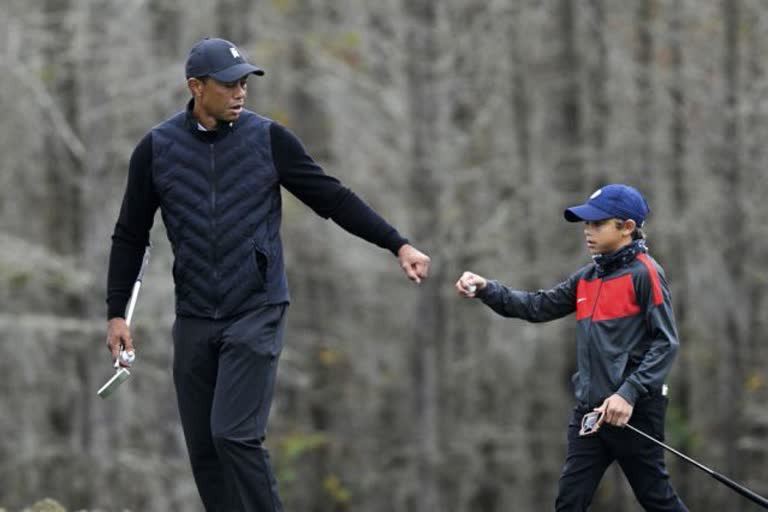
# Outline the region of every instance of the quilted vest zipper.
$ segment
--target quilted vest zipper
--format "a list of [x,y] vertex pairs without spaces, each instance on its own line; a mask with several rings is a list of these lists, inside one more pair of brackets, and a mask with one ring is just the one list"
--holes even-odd
[[591,357],[591,349],[592,341],[590,335],[594,321],[594,314],[599,301],[600,293],[604,282],[604,278],[600,278],[600,281],[589,318],[589,324],[586,335],[587,345],[587,361],[589,365],[589,370],[590,374],[587,380],[588,386],[586,398],[589,406],[593,405],[590,403],[591,395],[592,364]]
[[210,202],[211,212],[211,259],[213,267],[213,299],[214,307],[213,318],[218,320],[219,316],[220,295],[219,290],[219,275],[217,245],[217,221],[216,214],[217,174],[215,168],[215,144],[209,144],[210,150],[210,170],[211,192]]

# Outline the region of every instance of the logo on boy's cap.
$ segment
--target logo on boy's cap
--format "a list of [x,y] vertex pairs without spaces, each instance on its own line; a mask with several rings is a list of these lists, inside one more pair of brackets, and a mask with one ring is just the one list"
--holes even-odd
[[235,47],[230,47],[230,53],[232,54],[233,58],[237,58],[241,56],[240,55],[238,51]]
[[616,218],[624,220],[632,219],[641,227],[650,210],[647,203],[639,191],[630,186],[621,184],[612,184],[603,187],[594,192],[586,203],[568,208],[564,212],[564,218],[570,222],[595,221]]

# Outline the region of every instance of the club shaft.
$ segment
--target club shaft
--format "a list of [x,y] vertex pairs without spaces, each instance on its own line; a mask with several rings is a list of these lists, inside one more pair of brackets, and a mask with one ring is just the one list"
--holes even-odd
[[626,427],[649,440],[653,442],[681,458],[687,462],[697,467],[717,480],[746,498],[762,506],[763,508],[768,509],[768,499],[743,486],[689,457],[659,440],[647,434],[634,426],[627,424]]
[[[145,249],[144,256],[125,311],[125,323],[130,326],[145,271],[149,262],[151,245],[148,245]],[[113,394],[120,384],[130,377],[129,369],[120,367],[120,355],[114,362],[116,372],[112,378],[97,391],[98,396],[104,399]]]
[[137,280],[134,284],[129,302],[127,306],[126,311],[125,320],[127,325],[130,326],[135,307],[136,302],[141,286],[141,281]]
[[125,321],[126,319],[126,324],[130,326],[139,292],[142,284],[144,272],[145,272],[150,256],[150,250],[151,246],[148,245],[145,250],[141,266],[135,282],[132,291],[126,310]]
[[657,444],[693,465],[707,473],[713,475],[715,472],[706,466],[689,457],[659,440],[638,429],[630,424],[627,424],[626,427],[631,430]]

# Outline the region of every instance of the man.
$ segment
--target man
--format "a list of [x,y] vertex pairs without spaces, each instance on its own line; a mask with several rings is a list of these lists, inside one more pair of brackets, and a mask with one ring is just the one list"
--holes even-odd
[[[679,345],[669,290],[663,269],[647,252],[642,226],[650,211],[647,202],[636,188],[621,184],[610,184],[596,191],[585,204],[566,209],[563,214],[568,222],[583,222],[585,242],[593,261],[550,290],[529,291],[515,290],[471,272],[464,272],[455,285],[460,296],[468,298],[476,297],[500,315],[536,322],[552,321],[575,312],[577,367],[573,380],[576,402],[568,428],[566,460],[562,472],[555,506],[557,511],[586,511],[605,470],[614,460],[619,463],[643,509],[655,512],[687,512],[686,508],[670,483],[661,447],[623,427],[629,422],[659,439],[664,439],[664,419],[668,403],[664,382],[670,370]],[[595,436],[583,436],[578,433],[584,414],[594,410],[600,413]]]
[[289,130],[244,108],[248,77],[265,73],[247,62],[239,49],[224,39],[205,39],[192,46],[186,65],[187,84],[192,96],[187,108],[145,134],[132,154],[124,199],[112,239],[107,288],[108,320],[107,344],[113,358],[135,347],[123,316],[132,284],[138,271],[156,211],[159,207],[175,257],[173,270],[177,315],[173,330],[174,348],[174,378],[180,415],[194,475],[203,502],[207,511],[282,511],[267,453],[263,445],[282,343],[285,310],[289,301],[279,230],[281,218],[281,184],[324,218],[331,218],[349,232],[395,253],[407,277],[417,282],[427,277],[430,260],[338,180],[325,174]]

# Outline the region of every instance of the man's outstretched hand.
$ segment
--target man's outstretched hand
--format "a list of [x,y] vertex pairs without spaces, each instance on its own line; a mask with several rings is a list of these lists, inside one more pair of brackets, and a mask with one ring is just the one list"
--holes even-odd
[[430,258],[426,255],[409,244],[404,244],[398,251],[397,256],[401,267],[409,279],[419,284],[422,279],[426,279],[428,275],[430,263]]

